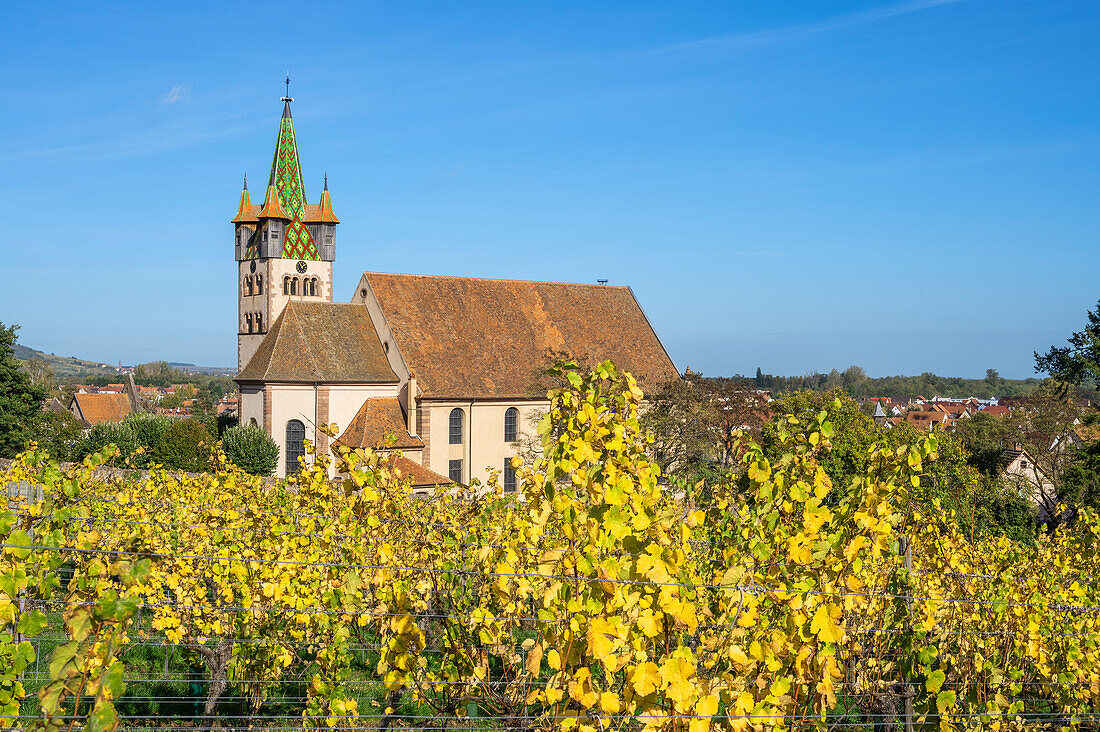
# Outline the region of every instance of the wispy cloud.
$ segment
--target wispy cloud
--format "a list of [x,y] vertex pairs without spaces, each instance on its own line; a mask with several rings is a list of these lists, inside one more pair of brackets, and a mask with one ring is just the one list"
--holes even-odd
[[457,164],[451,169],[439,173],[438,178],[441,179],[448,179],[456,177],[461,170],[465,167],[466,163],[467,162],[463,161]]
[[73,162],[78,161],[116,159],[190,147],[220,139],[250,133],[264,124],[270,124],[269,120],[246,122],[228,119],[205,119],[201,118],[152,127],[132,129],[125,134],[112,135],[92,142],[46,147],[34,147],[23,149],[10,149],[0,154],[0,161],[11,162],[30,160],[42,161],[61,160]]
[[956,4],[966,0],[908,0],[878,8],[834,16],[806,23],[796,24],[755,31],[723,35],[649,48],[637,53],[653,54],[703,50],[710,48],[731,49],[765,44],[888,19],[947,5]]
[[171,105],[187,99],[192,88],[192,84],[183,84],[174,87],[161,98],[161,103],[167,105]]

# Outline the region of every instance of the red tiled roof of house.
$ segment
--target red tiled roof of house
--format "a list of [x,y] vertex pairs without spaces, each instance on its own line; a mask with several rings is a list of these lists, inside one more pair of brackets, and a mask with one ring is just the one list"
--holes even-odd
[[92,425],[108,422],[119,422],[131,413],[131,404],[128,396],[124,394],[106,393],[108,394],[76,394],[73,398],[79,412],[77,416]]
[[404,360],[416,375],[423,394],[430,398],[510,398],[543,397],[547,385],[542,372],[561,356],[569,356],[589,366],[607,360],[634,374],[646,392],[680,376],[629,287],[368,272],[364,275],[387,320]]
[[987,407],[981,411],[995,417],[1000,417],[1005,416],[1011,413],[1011,409],[1009,407],[997,405]]
[[385,463],[399,473],[399,477],[411,479],[413,487],[430,487],[455,484],[453,481],[404,456],[390,455],[385,459]]
[[913,410],[906,413],[905,419],[912,424],[923,429],[928,429],[937,424],[947,427],[954,425],[954,420],[948,415],[942,412],[936,411],[919,411]]
[[363,404],[337,441],[352,448],[365,447],[375,449],[396,449],[421,448],[425,445],[419,437],[411,435],[407,430],[404,413],[397,398],[368,398]]

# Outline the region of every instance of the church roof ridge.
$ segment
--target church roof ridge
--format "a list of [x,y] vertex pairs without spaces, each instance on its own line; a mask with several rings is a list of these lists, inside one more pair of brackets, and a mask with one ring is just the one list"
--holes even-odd
[[545,394],[549,385],[543,373],[555,361],[567,356],[589,365],[610,359],[621,369],[632,372],[647,392],[680,375],[630,287],[464,277],[364,273],[365,282],[377,301],[404,363],[417,374],[418,386],[430,399],[459,398],[483,399],[532,398]]
[[378,275],[383,276],[434,279],[469,280],[468,281],[544,285],[558,285],[562,286],[622,290],[630,290],[629,285],[616,285],[593,283],[571,282],[557,281],[482,277],[458,275],[368,271],[363,271],[364,276]]

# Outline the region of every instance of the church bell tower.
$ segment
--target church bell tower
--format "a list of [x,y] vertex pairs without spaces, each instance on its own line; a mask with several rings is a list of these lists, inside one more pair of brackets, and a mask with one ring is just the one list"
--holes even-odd
[[333,212],[326,176],[318,205],[307,204],[290,104],[289,78],[275,151],[262,205],[252,205],[246,177],[237,213],[232,222],[235,226],[235,258],[238,263],[238,373],[244,368],[255,353],[271,326],[290,300],[332,301],[332,269],[335,256],[335,229],[339,221]]

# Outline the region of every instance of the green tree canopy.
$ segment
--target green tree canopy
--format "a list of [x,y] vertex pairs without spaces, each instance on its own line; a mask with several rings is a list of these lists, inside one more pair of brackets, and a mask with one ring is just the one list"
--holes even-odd
[[1100,300],[1095,309],[1086,312],[1088,322],[1083,330],[1073,333],[1068,340],[1069,345],[1064,347],[1052,346],[1046,354],[1034,353],[1036,372],[1049,374],[1055,380],[1078,384],[1088,381],[1095,383],[1100,382]]
[[182,419],[172,423],[166,432],[160,447],[154,452],[153,459],[168,468],[190,472],[201,472],[210,469],[211,451],[215,440],[209,429],[196,419]]
[[231,462],[243,470],[254,475],[271,475],[277,467],[279,455],[279,448],[276,442],[260,427],[253,425],[234,426],[226,430],[222,438],[224,452]]
[[14,348],[18,326],[0,324],[0,457],[12,457],[22,449],[30,436],[30,429],[41,408],[46,395],[45,389],[32,383],[31,378],[14,355]]

